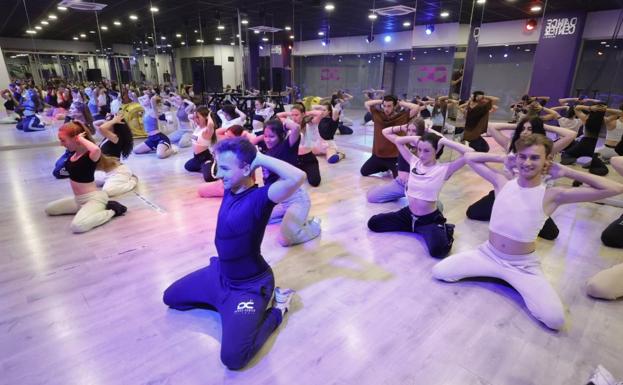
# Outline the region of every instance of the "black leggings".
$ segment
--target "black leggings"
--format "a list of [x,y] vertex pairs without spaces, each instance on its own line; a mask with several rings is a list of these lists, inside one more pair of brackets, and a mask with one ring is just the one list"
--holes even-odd
[[469,146],[475,150],[477,152],[482,152],[486,153],[489,152],[490,148],[487,142],[484,138],[480,137],[477,138],[471,141],[468,141]]
[[583,137],[578,141],[577,141],[567,150],[561,155],[561,164],[571,164],[575,162],[579,158],[585,156],[592,157],[595,151],[596,146],[597,142],[597,138]]
[[622,215],[609,225],[603,232],[601,236],[601,239],[604,245],[615,248],[623,248],[623,215]]
[[302,170],[306,173],[308,182],[311,186],[316,187],[321,183],[321,178],[320,174],[319,165],[315,155],[311,152],[298,156],[298,162],[297,167]]
[[[465,215],[470,219],[482,221],[489,221],[491,216],[493,205],[495,201],[495,193],[493,189],[485,196],[468,207]],[[556,239],[559,233],[559,229],[551,217],[548,217],[538,235],[540,237],[547,240],[552,240]]]
[[400,231],[414,233],[422,235],[431,256],[435,258],[443,258],[447,256],[452,246],[453,242],[454,225],[450,224],[446,224],[446,219],[439,210],[423,216],[416,216],[412,214],[408,206],[394,212],[374,215],[369,219],[368,224],[369,229],[375,232],[395,232]]
[[193,158],[187,161],[184,166],[187,171],[192,172],[202,172],[202,166],[205,162],[214,160],[210,150],[208,149],[202,152],[197,154],[193,154]]
[[363,176],[369,176],[381,172],[387,171],[391,171],[394,178],[397,176],[397,157],[381,158],[373,154],[361,167],[360,171]]

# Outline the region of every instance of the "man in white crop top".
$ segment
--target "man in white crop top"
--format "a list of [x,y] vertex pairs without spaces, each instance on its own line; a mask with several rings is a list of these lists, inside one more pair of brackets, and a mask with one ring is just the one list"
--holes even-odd
[[[470,277],[491,277],[505,280],[519,292],[532,315],[551,329],[560,330],[565,323],[563,306],[556,292],[541,271],[539,259],[535,252],[537,234],[546,219],[562,204],[593,201],[623,193],[623,185],[595,175],[574,170],[551,161],[552,141],[541,134],[534,134],[520,138],[516,143],[517,155],[505,155],[470,153],[465,155],[468,164],[481,176],[493,184],[496,196],[489,228],[489,240],[476,249],[452,255],[433,267],[433,276],[438,279],[451,282]],[[565,177],[582,182],[587,186],[577,188],[555,187],[545,188],[542,177],[547,171],[552,179]],[[489,166],[488,163],[505,163],[506,169],[502,170]]]

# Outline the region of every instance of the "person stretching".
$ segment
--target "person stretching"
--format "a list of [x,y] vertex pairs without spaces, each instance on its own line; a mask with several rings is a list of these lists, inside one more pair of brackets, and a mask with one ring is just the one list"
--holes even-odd
[[83,233],[107,222],[113,217],[122,215],[127,211],[126,207],[115,201],[109,201],[107,193],[97,189],[94,179],[95,168],[107,169],[114,161],[101,154],[101,149],[94,142],[88,129],[79,121],[63,124],[59,129],[58,137],[60,142],[72,155],[67,159],[65,167],[68,172],[70,181],[74,196],[57,200],[48,204],[45,209],[46,214],[52,216],[70,214],[75,214],[70,226],[73,233]]
[[[465,155],[468,164],[481,176],[494,185],[496,197],[489,226],[489,239],[477,249],[463,252],[450,256],[433,267],[433,275],[436,279],[453,282],[470,277],[492,277],[504,280],[519,292],[531,314],[548,327],[555,330],[561,329],[565,323],[563,306],[557,294],[542,272],[536,251],[536,238],[546,220],[560,205],[579,202],[594,201],[623,193],[623,186],[605,178],[574,170],[556,163],[551,163],[553,142],[543,135],[533,134],[519,138],[515,144],[517,153],[507,155],[471,153]],[[546,188],[543,175],[547,171],[553,180],[565,177],[583,182],[589,186],[576,188],[558,187]],[[505,163],[506,171],[491,167],[488,163]]]
[[[368,224],[369,229],[375,232],[392,232],[397,231],[410,232],[422,235],[431,256],[435,258],[443,258],[449,253],[453,242],[454,225],[446,224],[446,219],[438,208],[439,193],[445,182],[459,169],[465,164],[463,155],[451,162],[445,163],[437,163],[436,154],[440,146],[444,145],[462,154],[473,150],[469,147],[445,138],[435,131],[428,132],[421,136],[397,136],[408,129],[408,125],[394,127],[388,127],[383,130],[383,135],[397,146],[402,156],[410,165],[410,171],[406,188],[406,195],[408,199],[408,205],[398,211],[394,212],[374,215],[369,219]],[[417,155],[412,154],[407,144],[413,145],[417,150]]]
[[[403,125],[418,114],[421,108],[419,105],[414,104],[403,101],[398,102],[395,96],[391,95],[385,95],[382,100],[369,100],[365,102],[365,107],[372,115],[372,119],[374,123],[374,132],[372,154],[368,160],[363,164],[360,171],[363,176],[369,176],[380,172],[391,171],[394,178],[397,176],[397,163],[399,153],[395,145],[391,142],[382,134],[382,130],[387,127]],[[404,108],[399,113],[396,109],[397,104]],[[382,112],[375,107],[379,105],[382,105]]]
[[144,129],[148,136],[147,140],[134,148],[134,154],[145,154],[155,150],[158,158],[163,159],[175,154],[177,151],[171,144],[170,140],[165,134],[161,133],[158,124],[159,110],[158,108],[161,102],[160,96],[156,95],[150,96],[150,92],[146,91],[144,96],[140,98],[141,104],[145,110],[143,117],[143,121]]
[[[171,308],[178,310],[188,310],[199,307],[215,310],[221,315],[222,337],[220,357],[223,364],[232,370],[241,369],[252,359],[269,337],[281,323],[294,294],[294,290],[275,288],[273,271],[261,254],[261,245],[269,218],[275,205],[287,199],[299,189],[305,179],[305,174],[295,167],[277,159],[259,153],[253,145],[243,138],[230,138],[217,143],[215,149],[218,166],[217,176],[222,179],[225,187],[225,194],[218,213],[215,238],[215,244],[218,255],[210,258],[210,264],[179,279],[166,289],[162,301]],[[260,188],[254,184],[252,176],[257,167],[265,168],[276,176],[275,182]],[[274,292],[272,307],[266,309]]]

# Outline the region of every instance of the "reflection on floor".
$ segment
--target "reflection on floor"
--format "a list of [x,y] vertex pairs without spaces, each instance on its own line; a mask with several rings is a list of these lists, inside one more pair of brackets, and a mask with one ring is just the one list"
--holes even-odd
[[[276,243],[276,224],[268,227],[262,250],[275,272],[277,284],[299,290],[292,313],[246,370],[230,373],[219,363],[220,318],[207,310],[169,311],[161,302],[162,291],[177,278],[204,265],[215,252],[213,241],[219,200],[200,199],[195,192],[202,176],[185,172],[182,164],[191,156],[189,148],[164,161],[152,155],[132,156],[127,162],[139,177],[138,190],[118,198],[130,208],[126,215],[88,233],[73,236],[69,230],[70,217],[46,217],[43,212],[44,203],[71,193],[67,180],[53,180],[50,167],[62,152],[60,146],[0,151],[1,218],[0,243],[0,359],[2,383],[11,384],[355,384],[582,384],[594,366],[601,363],[622,379],[623,305],[619,302],[595,301],[584,295],[587,277],[602,269],[623,262],[622,252],[602,246],[598,237],[605,226],[621,214],[621,209],[595,204],[568,205],[553,215],[562,232],[556,241],[537,241],[544,270],[566,306],[567,326],[560,334],[548,331],[528,315],[524,304],[514,291],[497,283],[469,281],[450,285],[434,281],[429,274],[434,263],[417,237],[406,234],[372,234],[365,225],[371,215],[400,208],[406,203],[367,204],[364,193],[372,186],[389,181],[386,177],[360,177],[358,169],[369,154],[359,148],[372,141],[356,126],[354,135],[336,137],[348,157],[334,166],[320,158],[323,181],[319,188],[307,188],[313,201],[312,214],[322,218],[323,233],[319,239],[286,250]],[[441,193],[447,219],[457,225],[453,253],[472,248],[487,239],[487,224],[464,219],[466,207],[491,189],[467,167],[454,176]]]

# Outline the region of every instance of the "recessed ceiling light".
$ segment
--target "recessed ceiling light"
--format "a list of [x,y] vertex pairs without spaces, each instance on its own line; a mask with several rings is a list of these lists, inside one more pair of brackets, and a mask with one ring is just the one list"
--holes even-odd
[[242,19],[244,20],[241,20],[241,24],[245,25],[249,23],[250,22],[246,19]]
[[290,31],[291,29],[291,27],[290,26],[286,26],[283,28],[287,31]]
[[238,38],[241,36],[238,34],[237,33],[235,37]]
[[254,30],[255,35],[256,34],[259,34],[261,32],[258,30]]
[[161,36],[161,40],[166,40],[166,37],[165,36]]
[[107,31],[108,29],[109,28],[105,25],[103,25],[99,28],[101,28],[101,30]]
[[57,18],[57,16],[53,14],[51,14],[47,17],[52,20],[56,20]]
[[42,27],[40,26],[35,26],[34,28],[37,30],[42,30]]
[[66,11],[67,9],[67,7],[63,6],[57,6],[57,9],[61,11]]
[[603,52],[602,51],[598,51],[597,54],[601,56],[602,54],[603,56]]
[[264,37],[263,36],[262,41],[267,42],[270,40],[266,37]]
[[171,44],[167,44],[167,47],[171,47]]
[[374,13],[372,13],[368,15],[368,18],[372,20],[376,20],[378,16]]
[[290,39],[294,39],[296,37],[294,35],[290,35]]
[[602,41],[601,40],[600,44],[604,45],[608,43],[606,41]]
[[333,4],[329,3],[327,3],[324,8],[326,8],[324,9],[328,11],[332,11],[336,8],[335,7]]
[[402,23],[403,27],[409,27],[411,26],[411,22],[407,21],[406,21]]
[[486,0],[477,0],[477,4],[485,4]]
[[216,37],[215,40],[217,41],[221,41],[221,38],[220,37]]
[[48,21],[44,20],[40,22],[42,25],[47,25],[50,23]]
[[90,30],[89,33],[91,34],[95,34],[96,32],[92,30]]
[[73,39],[74,40],[79,40],[79,38],[74,36]]
[[117,26],[121,26],[123,24],[119,21],[115,20],[114,22],[113,20],[113,24]]
[[446,17],[450,16],[449,15],[449,12],[445,11],[444,11],[440,13],[440,16],[445,18]]
[[541,11],[542,7],[537,5],[538,6],[534,6],[529,9],[533,12],[537,12]]
[[177,38],[181,38],[182,36],[182,35],[178,33],[175,35]]
[[324,36],[324,32],[321,31],[319,32],[318,33],[319,36]]
[[525,52],[529,52],[532,50],[529,48],[524,49]]
[[129,15],[129,18],[132,20],[136,20],[139,18],[135,15]]
[[203,43],[203,40],[201,39],[197,39],[196,42],[199,43]]
[[184,45],[185,45],[185,42],[183,41],[179,44]]
[[194,30],[194,33],[198,33],[198,30]]
[[222,25],[218,25],[217,28],[219,30],[224,30],[225,28],[226,27]]
[[151,7],[150,10],[152,12],[158,12],[159,10],[159,8],[155,7]]
[[608,48],[611,46],[608,44],[606,44],[605,47]]
[[86,38],[86,34],[82,33],[81,32],[80,37],[85,38]]

